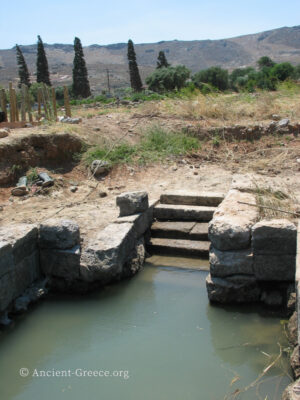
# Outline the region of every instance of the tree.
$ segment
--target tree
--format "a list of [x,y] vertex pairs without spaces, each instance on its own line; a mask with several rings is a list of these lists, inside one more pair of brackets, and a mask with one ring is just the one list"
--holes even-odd
[[229,83],[228,75],[228,71],[220,68],[221,67],[212,67],[205,70],[202,70],[195,74],[192,78],[193,82],[194,82],[195,86],[201,89],[203,83],[212,85],[214,87],[220,90],[224,90],[228,89]]
[[160,51],[158,57],[157,65],[157,69],[164,67],[168,68],[171,65],[168,62],[166,57],[164,51]]
[[51,86],[50,78],[49,74],[48,63],[46,55],[44,48],[44,45],[40,36],[38,34],[37,53],[37,82],[40,83],[44,83],[49,86]]
[[136,56],[133,43],[131,39],[128,42],[128,50],[127,54],[129,65],[129,70],[131,87],[134,91],[138,92],[142,90],[142,83],[139,72],[138,67],[136,60]]
[[87,97],[91,96],[91,92],[89,83],[88,78],[88,74],[81,42],[79,38],[75,37],[74,42],[74,48],[75,54],[73,64],[73,79],[72,90],[75,97],[87,98]]
[[272,68],[271,72],[271,76],[280,81],[283,81],[287,79],[288,78],[292,77],[292,76],[294,72],[294,67],[288,62],[285,62],[277,64]]
[[260,58],[257,62],[259,69],[262,69],[264,67],[270,67],[270,68],[274,66],[275,64],[275,63],[271,58],[267,56],[264,56]]
[[186,85],[186,82],[190,75],[190,71],[184,66],[179,65],[175,67],[167,67],[157,69],[150,75],[146,78],[146,82],[150,90],[158,92],[170,91],[175,89],[179,90]]
[[20,81],[18,86],[21,87],[22,84],[26,84],[29,88],[31,84],[30,81],[30,76],[26,62],[22,52],[19,46],[16,43],[16,54],[17,58],[18,70]]

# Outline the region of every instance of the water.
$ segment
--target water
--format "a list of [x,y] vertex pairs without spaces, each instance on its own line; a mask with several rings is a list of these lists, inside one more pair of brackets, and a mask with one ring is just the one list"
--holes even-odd
[[[168,267],[174,260],[164,257],[151,259],[161,266],[148,263],[136,277],[120,284],[108,287],[101,292],[83,297],[51,296],[18,319],[14,327],[0,334],[0,400],[51,400],[55,399],[78,400],[86,399],[125,400],[209,400],[234,399],[228,395],[250,384],[279,353],[277,342],[286,347],[286,341],[279,319],[263,317],[251,310],[213,307],[208,303],[205,285],[206,271],[193,270],[193,262],[186,260],[189,270]],[[273,368],[263,377],[263,382],[258,388],[261,399],[280,399],[284,388],[290,381],[283,371],[288,371],[288,357],[283,356],[279,367]],[[75,376],[82,374],[82,370],[93,370],[122,371],[122,377],[91,377]],[[58,377],[31,376],[35,369],[53,374],[57,371],[70,371],[70,376]],[[236,398],[244,400],[257,399],[256,386]],[[20,377],[19,368],[28,368],[29,377]]]

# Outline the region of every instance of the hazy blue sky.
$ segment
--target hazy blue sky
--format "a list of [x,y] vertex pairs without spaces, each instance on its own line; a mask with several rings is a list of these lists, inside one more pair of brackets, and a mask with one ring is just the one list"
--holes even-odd
[[40,34],[44,42],[51,43],[72,43],[74,36],[79,36],[84,46],[92,43],[105,44],[120,42],[125,42],[131,37],[135,43],[177,39],[181,40],[212,39],[225,38],[244,34],[253,33],[284,26],[300,25],[300,0],[253,0],[249,1],[237,0],[138,0],[108,0],[104,1],[90,0],[31,0],[9,1],[1,2],[0,33],[0,48],[11,48],[15,43],[22,44],[31,44],[36,42],[36,36]]

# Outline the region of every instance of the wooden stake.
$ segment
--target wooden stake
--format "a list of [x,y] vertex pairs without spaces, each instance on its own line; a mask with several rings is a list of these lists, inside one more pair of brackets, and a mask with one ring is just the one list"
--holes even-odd
[[19,116],[18,105],[16,93],[15,89],[13,89],[13,99],[14,103],[15,115],[15,121],[18,122],[19,120]]
[[55,90],[52,86],[51,90],[52,98],[52,102],[53,110],[55,121],[57,121],[57,112],[56,99],[56,95]]
[[13,91],[12,82],[9,82],[9,98],[10,116],[10,122],[15,122],[15,117],[14,102]]
[[67,117],[71,117],[71,110],[69,101],[69,97],[68,90],[67,86],[64,86],[64,102],[65,110],[65,114]]
[[26,86],[27,85],[23,84],[21,86],[21,95],[22,93],[21,102],[21,120],[22,122],[26,122]]
[[31,110],[31,104],[29,92],[28,86],[25,85],[25,93],[26,103],[26,107],[28,114],[30,123],[34,122],[33,121],[33,118]]

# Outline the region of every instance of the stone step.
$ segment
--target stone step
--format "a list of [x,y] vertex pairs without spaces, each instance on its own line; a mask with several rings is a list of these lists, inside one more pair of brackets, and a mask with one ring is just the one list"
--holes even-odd
[[208,258],[209,252],[210,242],[206,241],[202,241],[180,240],[176,239],[156,238],[151,238],[148,248],[149,252],[153,254],[163,254],[175,256],[176,255],[182,255],[186,256],[204,258]]
[[225,195],[221,193],[207,192],[199,192],[201,193],[193,192],[183,192],[177,191],[179,192],[170,192],[165,193],[160,196],[160,203],[164,204],[183,205],[205,206],[209,206],[216,207],[224,200]]
[[197,206],[182,205],[178,205],[158,204],[154,209],[154,218],[161,220],[187,221],[199,221],[206,222],[212,220],[213,214],[216,209],[215,207]]
[[152,224],[151,230],[151,236],[157,238],[181,239],[192,240],[208,240],[208,223],[187,222],[177,221],[157,221]]

